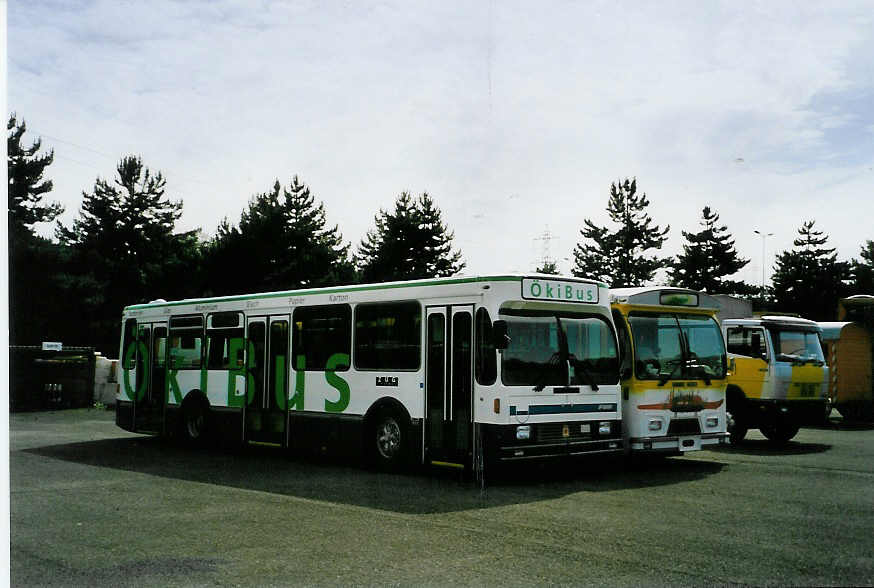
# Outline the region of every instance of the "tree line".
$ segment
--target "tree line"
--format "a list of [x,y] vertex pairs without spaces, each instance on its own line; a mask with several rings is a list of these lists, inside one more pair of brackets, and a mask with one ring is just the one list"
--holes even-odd
[[[204,237],[200,230],[177,231],[184,203],[168,198],[164,174],[149,168],[137,154],[121,157],[111,179],[98,177],[90,191],[83,191],[79,214],[68,227],[57,220],[64,207],[47,199],[53,187],[47,173],[55,151],[44,151],[39,137],[28,146],[21,144],[27,125],[13,113],[7,124],[10,297],[10,343],[36,344],[47,339],[89,345],[113,357],[117,351],[121,308],[155,298],[176,299],[458,275],[466,267],[460,250],[453,246],[454,233],[444,223],[440,209],[426,191],[417,196],[402,191],[391,209],[377,211],[372,227],[354,250],[336,225],[329,225],[324,204],[296,174],[286,186],[277,179],[268,190],[252,195],[236,221],[223,218],[212,237]],[[768,291],[729,278],[749,262],[737,255],[732,237],[712,208],[704,207],[699,233],[683,232],[683,252],[674,258],[657,256],[671,228],[656,226],[647,212],[649,200],[637,191],[636,178],[612,183],[607,209],[613,226],[599,226],[587,218],[574,251],[573,275],[595,278],[617,287],[647,284],[663,269],[672,284],[706,291],[755,296],[766,304],[819,320],[833,318],[837,298],[857,291],[871,292],[874,280],[874,242],[868,240],[858,261],[840,262],[812,220],[803,224],[792,249],[779,254],[773,276],[774,287]],[[35,224],[56,223],[53,240],[36,234]],[[555,264],[547,264],[536,271],[557,274]]]

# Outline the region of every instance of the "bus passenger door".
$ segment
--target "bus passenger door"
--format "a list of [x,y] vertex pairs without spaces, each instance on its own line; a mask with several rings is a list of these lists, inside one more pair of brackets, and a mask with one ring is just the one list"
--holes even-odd
[[286,446],[286,439],[289,365],[289,315],[267,317],[253,317],[249,319],[247,333],[247,388],[244,412],[246,441],[273,445]]
[[165,368],[167,337],[167,323],[148,323],[138,325],[136,363],[136,375],[133,392],[135,428],[136,432],[162,433],[166,374]]
[[440,465],[466,466],[471,465],[472,437],[472,400],[473,366],[472,342],[473,330],[473,305],[455,305],[444,307],[432,307],[427,309],[426,398],[426,412],[425,441],[429,460]]

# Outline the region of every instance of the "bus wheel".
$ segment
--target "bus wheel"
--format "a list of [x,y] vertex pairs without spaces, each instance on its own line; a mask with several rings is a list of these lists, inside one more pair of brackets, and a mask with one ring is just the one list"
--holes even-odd
[[729,412],[726,413],[727,423],[727,431],[730,437],[730,443],[733,445],[737,445],[742,442],[748,430],[748,426],[741,420],[740,415],[736,416]]
[[375,417],[371,431],[372,454],[375,465],[381,469],[392,470],[396,469],[403,463],[407,444],[407,432],[402,418],[398,416],[396,412],[391,410],[383,410]]
[[208,412],[205,402],[199,399],[192,398],[190,401],[184,404],[182,409],[183,415],[181,426],[183,439],[188,443],[195,444],[201,443],[205,437]]
[[795,436],[799,429],[798,425],[787,423],[778,423],[780,422],[761,427],[760,430],[765,437],[775,444],[783,444],[787,442]]

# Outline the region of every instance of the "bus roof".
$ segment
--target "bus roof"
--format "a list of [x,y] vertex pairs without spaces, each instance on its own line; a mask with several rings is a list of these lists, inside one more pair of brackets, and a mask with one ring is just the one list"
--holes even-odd
[[356,284],[316,288],[243,294],[223,296],[186,299],[171,301],[157,299],[150,302],[126,306],[124,310],[161,307],[210,302],[210,303],[228,301],[322,294],[355,292],[360,291],[472,283],[516,281],[520,282],[524,279],[537,279],[567,282],[576,282],[592,284],[601,288],[607,288],[607,285],[597,280],[586,278],[530,273],[532,274],[512,274],[446,277],[403,281],[363,284]]
[[721,307],[717,299],[702,292],[690,289],[664,286],[653,286],[649,287],[619,288],[610,290],[610,301],[614,303],[681,308],[693,308],[715,310],[719,310]]
[[725,325],[736,326],[756,326],[760,325],[767,326],[779,326],[796,328],[808,330],[821,330],[821,326],[816,322],[811,320],[798,317],[778,315],[768,315],[757,318],[731,319],[726,319],[721,322]]

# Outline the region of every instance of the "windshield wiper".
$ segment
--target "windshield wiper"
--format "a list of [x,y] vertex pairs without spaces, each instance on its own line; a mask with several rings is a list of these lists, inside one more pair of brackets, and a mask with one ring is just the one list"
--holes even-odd
[[574,368],[575,372],[580,370],[586,381],[585,383],[589,385],[592,391],[598,391],[599,387],[595,379],[585,367],[585,362],[574,357],[574,355],[569,353],[568,356],[568,360]]
[[539,374],[533,391],[538,392],[542,391],[547,384],[545,381],[547,377],[551,372],[553,367],[561,363],[561,357],[559,352],[554,352],[550,357],[550,358],[545,364],[541,364]]

